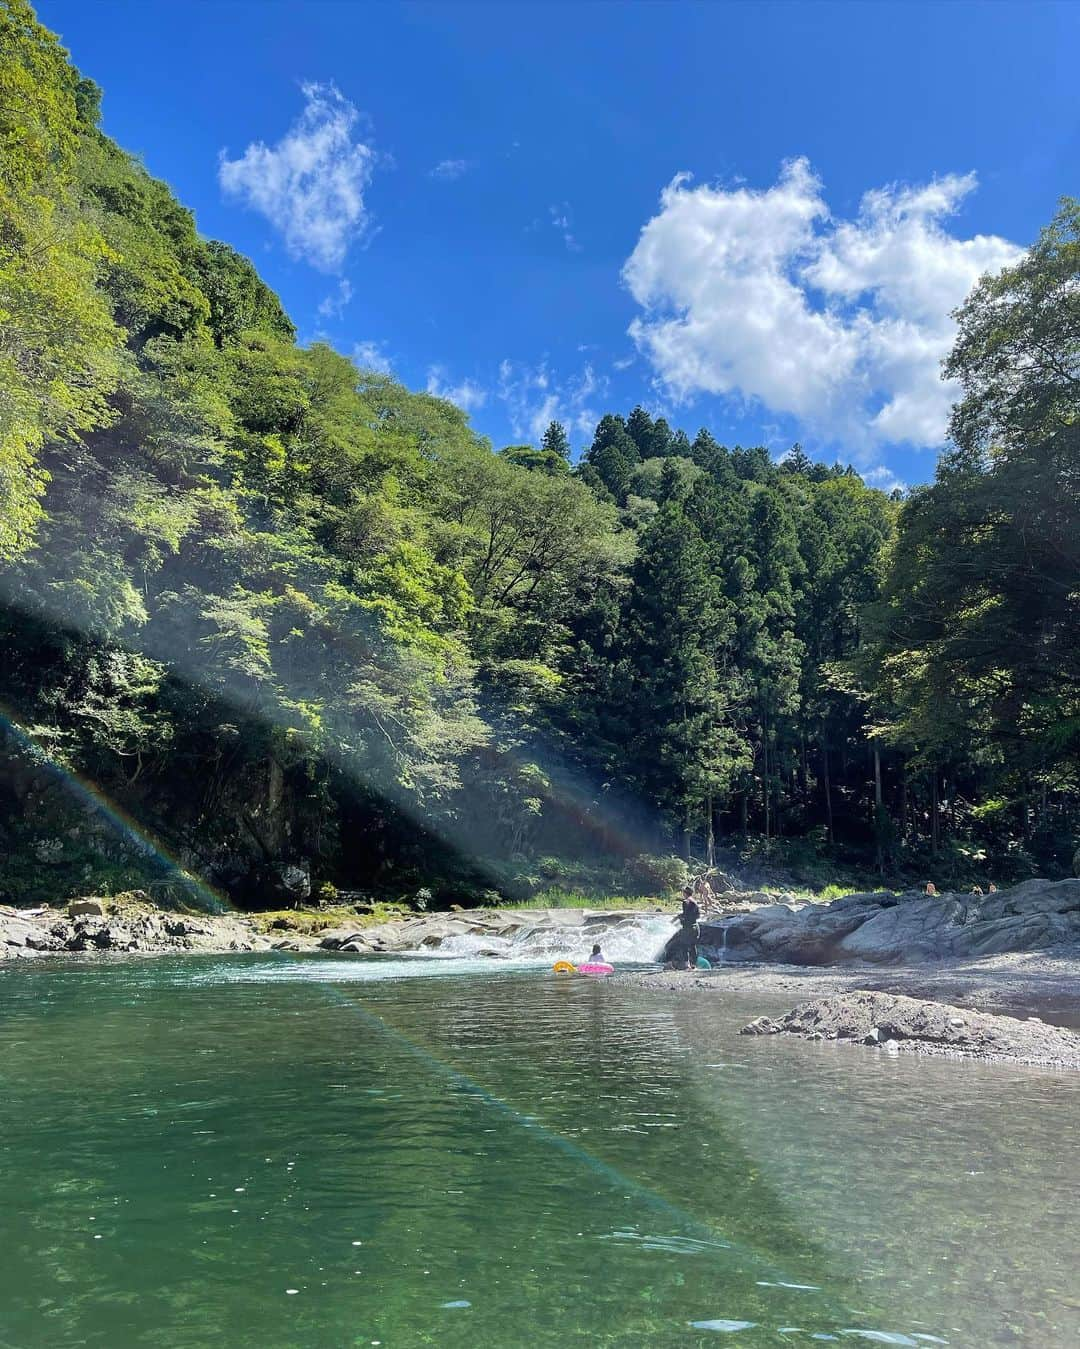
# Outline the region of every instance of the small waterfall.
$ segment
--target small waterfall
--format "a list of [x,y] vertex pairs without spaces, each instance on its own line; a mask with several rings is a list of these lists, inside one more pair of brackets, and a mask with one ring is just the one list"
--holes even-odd
[[466,934],[449,936],[428,954],[440,958],[473,959],[486,956],[535,963],[565,959],[578,963],[585,962],[594,943],[601,945],[605,960],[611,963],[655,963],[674,930],[670,916],[651,914],[625,914],[597,915],[596,919],[561,924],[555,916],[531,925],[527,915],[522,914],[523,926],[512,935]]

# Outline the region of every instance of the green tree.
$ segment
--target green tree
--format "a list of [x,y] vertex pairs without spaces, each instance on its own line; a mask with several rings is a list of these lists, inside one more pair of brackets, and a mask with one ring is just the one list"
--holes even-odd
[[39,455],[48,439],[72,437],[108,422],[113,414],[107,399],[118,380],[120,337],[105,302],[94,286],[96,272],[111,256],[101,237],[79,212],[72,182],[79,141],[78,81],[55,37],[37,23],[25,0],[0,0],[0,390],[0,559],[16,555],[29,545],[41,513],[38,501],[46,480]]
[[571,453],[570,443],[564,426],[560,422],[553,420],[549,424],[543,435],[541,445],[543,450],[569,461]]
[[642,458],[637,445],[627,430],[627,425],[619,415],[606,414],[598,424],[593,441],[585,455],[586,466],[594,472],[605,489],[620,504],[625,504],[633,470]]
[[933,485],[914,491],[901,508],[898,535],[878,622],[882,708],[894,711],[893,738],[916,747],[917,762],[933,776],[936,836],[938,782],[942,771],[954,779],[973,763],[985,787],[995,783],[1023,835],[1030,834],[1036,801],[1075,793],[1080,752],[1080,371],[1080,205],[1068,200],[1019,264],[982,279],[958,313],[958,337],[944,372],[962,385],[951,423],[953,446],[942,456]]

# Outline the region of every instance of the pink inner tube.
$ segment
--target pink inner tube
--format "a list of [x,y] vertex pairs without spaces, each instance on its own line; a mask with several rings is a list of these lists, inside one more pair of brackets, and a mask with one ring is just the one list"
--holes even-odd
[[586,963],[577,965],[577,972],[582,974],[591,975],[606,975],[614,972],[614,968],[611,964],[605,963]]

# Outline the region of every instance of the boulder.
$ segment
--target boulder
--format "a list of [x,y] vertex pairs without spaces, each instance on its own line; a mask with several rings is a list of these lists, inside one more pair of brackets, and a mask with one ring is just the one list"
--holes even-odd
[[280,867],[278,874],[280,888],[295,901],[307,901],[311,895],[311,884],[310,863],[306,862],[289,864]]
[[781,1028],[777,1023],[765,1016],[761,1016],[742,1028],[739,1034],[746,1035],[766,1035],[779,1033]]
[[68,907],[68,916],[72,918],[83,916],[104,916],[104,907],[101,900],[89,898],[72,901]]

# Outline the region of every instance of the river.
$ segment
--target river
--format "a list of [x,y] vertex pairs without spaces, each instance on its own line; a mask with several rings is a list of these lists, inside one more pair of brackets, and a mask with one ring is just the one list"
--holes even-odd
[[554,975],[533,960],[249,956],[23,963],[0,970],[0,1343],[8,1349],[66,1346],[255,1347],[397,1346],[938,1344],[1072,1346],[1080,1342],[1080,1078],[1052,1072],[886,1056],[851,1047],[738,1037],[750,1017],[787,1010],[766,999],[692,996]]

